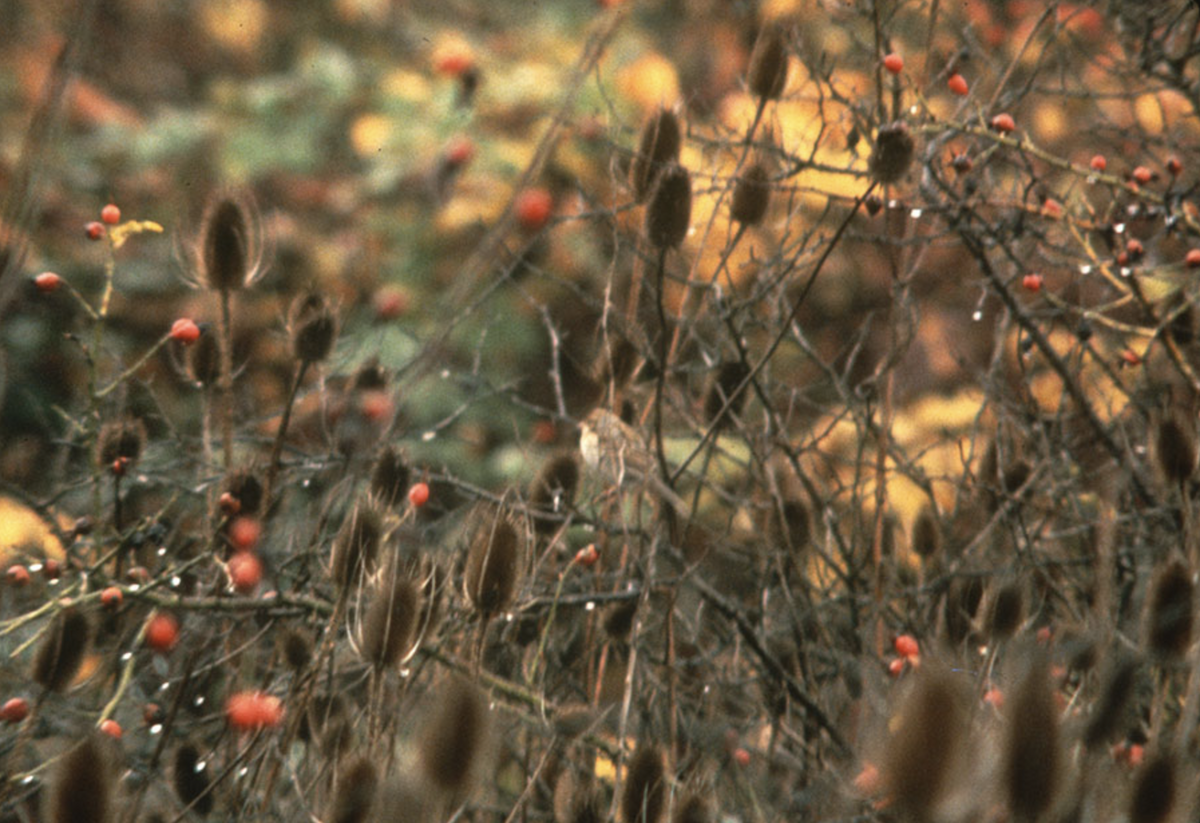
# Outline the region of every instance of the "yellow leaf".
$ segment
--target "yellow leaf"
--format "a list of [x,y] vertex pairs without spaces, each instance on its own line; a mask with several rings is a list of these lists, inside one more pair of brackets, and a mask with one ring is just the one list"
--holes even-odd
[[165,230],[157,222],[145,220],[146,221],[129,221],[113,228],[110,234],[114,249],[120,249],[131,236],[146,232],[161,233]]

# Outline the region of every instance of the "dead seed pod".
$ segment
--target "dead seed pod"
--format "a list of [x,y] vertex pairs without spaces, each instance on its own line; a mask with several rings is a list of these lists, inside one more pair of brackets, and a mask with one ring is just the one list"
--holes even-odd
[[1121,728],[1129,713],[1128,709],[1137,685],[1138,664],[1132,657],[1121,657],[1109,666],[1103,680],[1103,687],[1092,707],[1092,714],[1084,730],[1083,739],[1085,746],[1090,749],[1097,749],[1106,745]]
[[404,455],[389,445],[382,450],[373,467],[370,484],[372,494],[385,506],[393,507],[403,502],[410,480],[410,470]]
[[646,235],[651,245],[661,250],[678,247],[686,237],[691,222],[692,200],[691,177],[685,168],[675,163],[662,170],[646,209],[645,226]]
[[555,784],[553,797],[554,823],[601,823],[605,820],[604,799],[599,789],[591,775],[577,775],[571,768],[564,768]]
[[208,770],[202,762],[200,751],[196,745],[189,741],[182,744],[176,749],[172,764],[172,775],[175,792],[185,807],[189,807],[201,816],[205,816],[211,812],[214,800]]
[[1191,477],[1196,469],[1198,450],[1195,425],[1182,419],[1182,415],[1166,414],[1159,420],[1155,430],[1155,437],[1153,451],[1159,470],[1165,480],[1172,485],[1180,485]]
[[708,799],[698,791],[692,791],[685,794],[677,804],[672,819],[672,823],[716,823],[717,817]]
[[1137,774],[1129,806],[1129,823],[1164,823],[1168,818],[1175,803],[1178,791],[1175,761],[1169,752],[1163,751],[1149,759]]
[[374,807],[378,790],[378,775],[375,765],[365,758],[360,758],[339,774],[329,812],[324,819],[330,823],[363,823],[368,820]]
[[111,757],[98,733],[92,733],[63,756],[55,766],[53,783],[47,798],[46,820],[50,823],[108,823],[112,809],[112,795],[116,778]]
[[240,469],[229,474],[224,484],[224,492],[237,502],[237,514],[245,516],[253,516],[257,515],[262,504],[264,489],[261,481],[252,469]]
[[596,713],[589,705],[581,703],[574,703],[561,706],[555,711],[552,720],[552,725],[556,734],[569,738],[577,737],[591,727],[596,720]]
[[666,108],[661,108],[648,119],[641,130],[637,152],[634,156],[630,171],[630,181],[634,191],[636,202],[643,203],[652,190],[659,173],[665,166],[678,161],[682,142],[680,124],[674,113]]
[[289,328],[293,354],[301,363],[317,363],[327,358],[331,352],[337,333],[337,321],[333,311],[324,297],[315,291],[299,296],[293,303],[289,317]]
[[769,174],[765,166],[760,162],[755,162],[742,174],[734,188],[731,203],[730,213],[732,220],[746,226],[754,226],[762,221],[769,205],[771,192]]
[[420,742],[419,755],[423,772],[433,785],[447,793],[458,795],[468,788],[475,765],[482,756],[487,734],[488,716],[486,703],[476,687],[457,677],[449,677],[437,691],[438,698],[430,714]]
[[187,377],[200,386],[207,388],[215,386],[219,380],[220,370],[220,357],[218,337],[211,330],[202,328],[202,332],[199,338],[187,348],[184,358],[184,365]]
[[284,634],[280,643],[283,658],[289,668],[296,672],[301,672],[312,662],[313,646],[312,637],[306,629],[288,629]]
[[879,128],[873,150],[869,160],[869,168],[876,180],[882,183],[892,183],[903,177],[911,165],[914,156],[915,146],[913,138],[906,123],[902,121],[897,121]]
[[87,617],[74,606],[62,610],[54,619],[42,640],[34,657],[32,679],[48,691],[55,692],[62,691],[78,674],[90,642],[91,629]]
[[751,94],[763,100],[772,100],[780,98],[785,87],[788,70],[788,57],[783,30],[777,24],[766,24],[760,31],[751,53],[747,75],[747,82]]
[[405,575],[391,572],[384,575],[385,581],[375,588],[362,625],[360,649],[362,656],[378,669],[384,669],[402,662],[414,651],[414,644],[421,612],[420,592],[416,584]]
[[664,810],[667,792],[664,758],[658,747],[652,744],[640,744],[629,761],[620,806],[624,823],[658,823]]
[[1191,642],[1193,626],[1193,586],[1191,570],[1183,560],[1178,558],[1167,563],[1154,580],[1146,604],[1146,627],[1147,645],[1153,654],[1163,661],[1182,659]]
[[[715,425],[719,428],[726,428],[732,425],[734,416],[740,416],[744,408],[749,393],[748,388],[742,385],[750,375],[750,368],[744,360],[724,362],[719,366],[706,394],[704,404],[704,416],[709,425]],[[735,398],[734,393],[740,388],[741,392]],[[725,408],[727,401],[729,406]]]
[[1047,658],[1039,649],[1031,655],[1008,703],[1008,726],[1003,758],[1003,780],[1008,802],[1014,821],[1034,822],[1050,807],[1056,793],[1061,757],[1059,749],[1058,716]]
[[619,389],[625,386],[632,375],[638,360],[637,348],[622,334],[610,330],[603,341],[593,367],[595,381],[607,390],[611,386]]
[[911,542],[912,552],[923,560],[927,560],[937,554],[941,546],[941,531],[934,508],[927,504],[920,510],[913,524]]
[[504,610],[512,603],[522,578],[525,553],[524,536],[512,518],[498,506],[482,502],[471,513],[469,523],[469,538],[464,579],[464,593],[474,609],[483,617],[490,617]]
[[348,585],[357,584],[363,574],[368,574],[373,570],[385,527],[381,515],[372,498],[367,497],[360,500],[346,519],[334,540],[331,561],[331,576],[340,589],[345,589]]
[[895,802],[897,809],[914,820],[932,820],[934,810],[945,794],[955,767],[966,753],[966,708],[960,685],[945,669],[928,662],[915,672],[915,681],[894,714],[893,728],[884,750],[881,771],[884,786]]
[[559,526],[561,513],[570,508],[574,501],[580,478],[580,469],[577,454],[572,450],[560,450],[547,459],[531,483],[529,490],[529,502],[534,529],[540,534],[552,532]]
[[943,602],[941,623],[944,636],[951,646],[957,647],[966,641],[972,630],[972,624],[983,600],[984,586],[982,579],[978,577],[952,579]]
[[99,461],[102,466],[107,467],[120,460],[132,463],[137,461],[141,455],[147,439],[146,427],[140,419],[124,418],[101,426],[98,438],[98,447]]
[[1011,580],[994,588],[990,595],[986,621],[986,631],[991,642],[1006,640],[1014,634],[1020,626],[1024,618],[1024,593],[1019,581]]
[[264,259],[264,237],[259,214],[251,195],[247,191],[226,189],[214,192],[209,198],[202,213],[198,235],[190,251],[195,283],[211,290],[227,292],[251,287],[265,272]]

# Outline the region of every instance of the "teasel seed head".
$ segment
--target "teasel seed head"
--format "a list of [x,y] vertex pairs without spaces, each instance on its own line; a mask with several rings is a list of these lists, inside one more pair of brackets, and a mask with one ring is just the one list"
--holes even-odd
[[560,450],[547,459],[531,483],[529,491],[529,506],[533,514],[533,527],[540,534],[553,532],[559,524],[558,518],[540,517],[538,513],[556,515],[570,508],[574,501],[580,479],[580,468],[578,458],[573,450]]
[[224,490],[239,502],[237,514],[243,516],[258,516],[263,499],[264,488],[262,482],[254,471],[250,469],[241,469],[230,472],[224,484]]
[[944,599],[942,611],[942,626],[945,637],[950,645],[956,647],[961,645],[972,631],[972,624],[984,595],[984,583],[979,577],[953,579]]
[[1162,660],[1176,660],[1182,658],[1191,643],[1194,622],[1193,611],[1194,590],[1191,570],[1182,559],[1176,559],[1167,563],[1153,581],[1146,604],[1147,644],[1152,653]]
[[1132,657],[1122,656],[1109,665],[1103,679],[1102,688],[1092,707],[1092,713],[1084,730],[1083,741],[1087,748],[1095,750],[1107,745],[1115,734],[1119,731],[1127,717],[1129,706],[1137,685],[1138,664]]
[[752,95],[764,100],[776,100],[782,95],[786,82],[788,70],[788,55],[783,31],[777,24],[766,24],[759,32],[750,57],[747,75],[748,86]]
[[691,222],[692,200],[691,178],[687,170],[679,165],[673,164],[662,170],[646,208],[645,227],[648,240],[655,247],[662,250],[678,247],[686,237]]
[[1003,782],[1014,821],[1033,823],[1051,806],[1057,788],[1061,756],[1059,748],[1058,715],[1046,656],[1039,650],[1033,651],[1022,675],[1007,703],[1008,726],[1003,758]]
[[912,164],[915,148],[914,141],[907,124],[901,120],[879,127],[874,148],[869,161],[870,170],[875,179],[882,183],[892,183],[902,178]]
[[561,706],[555,711],[552,722],[555,733],[564,737],[570,738],[577,737],[591,727],[596,719],[596,714],[589,705],[581,703],[574,703]]
[[378,789],[378,774],[375,766],[367,758],[360,758],[345,768],[339,776],[336,784],[330,810],[324,819],[330,823],[364,823],[369,819],[376,800]]
[[624,823],[658,823],[665,808],[667,791],[664,757],[660,749],[652,743],[642,743],[635,751],[628,761],[620,806]]
[[756,162],[743,172],[733,191],[730,212],[732,220],[746,226],[754,226],[762,221],[769,205],[771,193],[769,175],[766,167],[760,162]]
[[711,805],[704,795],[698,792],[688,792],[676,805],[672,819],[672,823],[716,823],[717,818]]
[[927,560],[937,554],[941,546],[941,530],[937,520],[936,513],[932,506],[926,505],[919,512],[913,526],[911,542],[912,551],[923,560]]
[[375,588],[363,622],[361,644],[361,653],[365,659],[379,669],[389,668],[402,661],[412,650],[422,608],[419,588],[411,579],[394,571],[384,574],[385,580]]
[[1189,479],[1195,473],[1198,450],[1195,423],[1185,421],[1180,414],[1165,414],[1155,428],[1154,455],[1162,475],[1167,482],[1177,485]]
[[370,484],[372,493],[384,506],[393,507],[403,503],[410,481],[410,470],[404,455],[389,444],[382,450],[373,467]]
[[449,794],[461,794],[468,786],[475,763],[481,758],[487,735],[489,717],[485,700],[476,687],[456,677],[450,677],[437,691],[437,701],[430,714],[420,743],[420,759],[424,774],[434,786]]
[[197,341],[186,349],[185,361],[187,376],[193,381],[203,387],[208,388],[216,385],[220,375],[220,353],[218,336],[210,330],[203,330]]
[[1137,774],[1130,800],[1129,815],[1129,823],[1164,823],[1170,814],[1177,798],[1178,790],[1175,760],[1168,752],[1159,752],[1148,760]]
[[715,377],[710,385],[705,397],[704,416],[709,425],[717,424],[721,429],[731,425],[735,416],[739,416],[744,408],[749,392],[749,387],[744,387],[722,415],[721,411],[728,400],[750,374],[750,368],[744,360],[723,362],[717,369]]
[[505,610],[514,599],[521,580],[525,555],[524,536],[514,521],[500,507],[481,502],[471,514],[470,534],[464,579],[465,594],[474,609],[486,618]]
[[69,685],[78,673],[89,646],[91,630],[88,619],[78,608],[71,606],[60,612],[54,619],[42,640],[34,657],[32,679],[48,691],[59,692]]
[[192,262],[196,270],[195,281],[211,290],[228,292],[250,287],[265,273],[263,232],[260,217],[252,197],[246,191],[222,190],[211,195],[201,217],[199,235],[195,242]]
[[602,823],[606,819],[603,798],[591,775],[579,775],[569,768],[563,768],[555,784],[553,799],[554,819],[556,823]]
[[617,389],[624,387],[632,375],[638,360],[637,349],[627,337],[610,329],[606,337],[602,342],[593,369],[595,379],[605,391],[614,386]]
[[49,823],[108,823],[111,817],[112,794],[115,780],[111,758],[99,733],[93,732],[63,756],[55,766],[55,775],[48,799],[46,819]]
[[1004,640],[1012,636],[1020,626],[1024,618],[1024,593],[1019,581],[1013,580],[996,586],[991,593],[986,626],[989,639],[993,642]]
[[183,743],[176,749],[172,765],[173,787],[183,806],[188,806],[199,815],[205,816],[213,809],[214,797],[210,789],[209,770],[205,768],[198,768],[201,763],[201,754],[199,748],[193,743],[189,741]]
[[638,606],[637,599],[631,599],[621,602],[615,603],[606,610],[603,621],[604,630],[609,637],[615,640],[626,640],[631,633]]
[[286,631],[283,636],[281,643],[281,648],[284,660],[290,669],[296,672],[302,671],[312,662],[313,646],[313,641],[307,630],[294,628]]
[[636,202],[643,203],[652,190],[659,173],[665,166],[678,161],[682,140],[680,124],[675,114],[667,108],[661,108],[645,122],[640,134],[639,143],[630,171],[630,180],[634,191]]
[[297,297],[291,308],[289,326],[294,356],[300,361],[306,363],[317,363],[327,358],[331,352],[337,335],[337,320],[326,299],[316,291]]
[[373,570],[383,536],[384,523],[374,501],[368,496],[359,501],[343,523],[334,541],[331,559],[331,576],[340,589],[357,584],[362,574]]
[[120,458],[134,463],[142,454],[147,437],[145,425],[140,419],[124,418],[106,424],[101,427],[98,438],[99,459],[102,466],[108,467]]
[[916,821],[931,821],[935,809],[944,796],[955,767],[965,753],[966,710],[958,682],[953,679],[951,673],[931,662],[925,662],[916,674],[911,689],[900,703],[893,721],[894,728],[883,752],[881,775],[884,785],[900,810]]

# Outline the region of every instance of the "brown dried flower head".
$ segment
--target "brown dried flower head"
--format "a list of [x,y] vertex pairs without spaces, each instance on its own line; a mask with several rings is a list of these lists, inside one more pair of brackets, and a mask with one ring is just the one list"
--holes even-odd
[[691,222],[692,201],[691,178],[687,170],[679,165],[673,164],[662,170],[647,207],[645,222],[646,234],[650,244],[659,249],[668,249],[678,247],[686,237]]
[[879,128],[874,148],[869,161],[870,170],[875,179],[882,183],[891,183],[900,179],[908,170],[913,160],[915,147],[914,141],[906,123],[902,121],[897,121]]
[[289,326],[294,356],[300,361],[306,363],[314,363],[322,361],[328,357],[332,350],[337,334],[337,318],[325,298],[316,291],[297,297],[291,308]]
[[194,273],[191,278],[195,283],[211,290],[228,292],[251,287],[266,272],[264,234],[260,216],[252,196],[245,190],[221,189],[210,195],[202,214],[199,231],[190,248],[190,263]]
[[682,142],[680,124],[675,114],[668,109],[660,108],[644,125],[640,134],[639,145],[630,170],[630,181],[634,190],[636,202],[643,202],[650,193],[661,170],[668,165],[678,161]]
[[778,99],[782,95],[786,82],[788,70],[788,55],[783,31],[777,24],[767,24],[760,31],[753,48],[749,62],[747,81],[751,94],[764,100]]
[[743,172],[733,191],[730,213],[733,220],[746,226],[757,225],[764,217],[770,202],[771,191],[768,171],[761,162],[756,162]]

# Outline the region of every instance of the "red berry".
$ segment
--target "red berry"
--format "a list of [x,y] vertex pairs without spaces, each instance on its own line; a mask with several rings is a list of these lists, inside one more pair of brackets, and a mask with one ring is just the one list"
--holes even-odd
[[1022,286],[1028,291],[1035,293],[1041,290],[1044,283],[1044,279],[1042,275],[1033,273],[1024,276],[1022,280]]
[[29,715],[29,704],[26,698],[20,697],[14,697],[5,702],[0,709],[0,719],[7,723],[14,724],[22,721]]
[[1126,249],[1131,259],[1136,259],[1142,256],[1144,252],[1144,247],[1140,240],[1131,237],[1127,242]]
[[194,343],[201,337],[201,331],[195,322],[188,318],[180,318],[173,322],[169,335],[170,339],[178,342],[186,346]]
[[1106,170],[1107,164],[1106,158],[1100,154],[1095,154],[1090,161],[1090,168],[1094,171],[1103,173]]
[[451,166],[458,167],[464,166],[472,160],[475,154],[475,146],[472,140],[464,135],[458,135],[451,140],[447,147],[445,156],[447,161]]
[[1188,268],[1196,268],[1200,267],[1200,249],[1192,249],[1187,252],[1185,259],[1185,262]]
[[1133,169],[1131,175],[1132,179],[1138,183],[1143,185],[1150,182],[1153,178],[1153,174],[1150,169],[1144,166],[1138,166]]
[[119,457],[114,460],[110,468],[114,476],[120,477],[125,474],[130,462],[129,457]]
[[950,91],[954,94],[960,96],[966,96],[970,90],[967,82],[961,74],[955,73],[948,78],[947,85]]
[[599,557],[599,553],[594,543],[579,550],[576,554],[574,560],[576,564],[586,567],[590,567],[596,563]]
[[40,292],[47,293],[51,293],[58,290],[62,284],[62,279],[58,274],[51,272],[43,272],[35,277],[34,282],[36,287]]
[[175,617],[166,613],[157,613],[148,621],[145,632],[145,641],[150,648],[161,653],[169,652],[177,643],[179,632],[179,624]]
[[143,719],[146,724],[150,726],[164,723],[166,718],[166,713],[160,705],[156,703],[150,702],[145,705],[143,711]]
[[114,609],[120,606],[123,600],[123,594],[119,588],[115,587],[107,587],[101,594],[101,603],[105,608]]
[[888,672],[891,677],[898,677],[903,673],[906,663],[905,659],[897,657],[891,660],[888,665]]
[[43,574],[47,579],[54,580],[59,578],[61,574],[61,564],[55,558],[47,558],[43,563]]
[[17,564],[8,568],[6,575],[9,584],[18,587],[22,587],[28,584],[30,580],[30,575],[27,568],[23,565]]
[[1002,113],[994,116],[991,121],[991,127],[998,132],[1007,134],[1013,132],[1016,127],[1014,119],[1010,114]]
[[276,697],[260,691],[246,691],[233,694],[228,698],[225,708],[226,717],[230,726],[239,731],[252,731],[276,726],[281,722],[284,713],[281,701]]
[[1002,691],[996,688],[991,688],[984,693],[983,700],[997,709],[1001,709],[1004,704],[1004,695]]
[[114,204],[110,203],[103,207],[101,214],[101,219],[105,224],[114,225],[120,221],[121,213],[120,208]]
[[85,233],[88,239],[95,241],[102,239],[105,235],[106,231],[104,224],[97,221],[93,221],[85,224]]
[[239,552],[246,552],[255,548],[258,544],[261,537],[261,525],[254,517],[239,517],[230,524],[228,535],[230,542],[234,549]]
[[423,506],[428,502],[430,495],[430,489],[427,483],[421,482],[417,482],[410,488],[408,496],[410,504],[415,508],[419,508]]
[[473,67],[474,63],[472,56],[468,53],[461,51],[453,51],[444,54],[437,58],[435,65],[436,70],[440,73],[451,76],[459,76]]
[[894,643],[894,647],[897,653],[905,658],[911,658],[919,655],[919,645],[917,640],[912,636],[908,634],[903,634],[896,637]]
[[893,75],[897,75],[902,71],[904,66],[903,59],[898,53],[890,53],[883,58],[883,64],[886,70]]
[[377,319],[386,321],[395,319],[401,316],[407,311],[409,304],[409,298],[407,292],[397,286],[384,286],[375,293],[373,300],[373,307]]
[[234,554],[230,559],[227,565],[230,582],[235,591],[242,594],[248,594],[254,591],[261,581],[263,571],[261,562],[253,553],[246,551],[241,551]]
[[531,232],[541,229],[549,219],[553,203],[551,194],[545,188],[535,187],[519,192],[515,202],[515,210],[519,223],[524,230]]
[[117,740],[122,739],[123,731],[120,725],[115,720],[107,719],[100,724],[99,728],[101,732]]
[[1061,217],[1063,210],[1061,204],[1052,198],[1046,198],[1043,204],[1042,213],[1048,217],[1055,219]]
[[739,747],[733,751],[733,759],[739,766],[744,767],[749,765],[751,758],[750,753],[745,748]]
[[360,400],[360,408],[364,417],[373,422],[381,422],[392,414],[393,408],[390,397],[385,391],[379,390],[365,391]]
[[1122,361],[1128,366],[1137,366],[1141,364],[1142,360],[1138,354],[1132,350],[1126,349],[1121,352]]
[[224,492],[218,500],[218,505],[224,515],[229,516],[233,516],[239,513],[241,509],[241,501],[229,492]]
[[1127,251],[1122,251],[1117,254],[1116,258],[1116,262],[1121,266],[1126,266],[1129,261],[1129,255]]
[[130,568],[126,573],[126,577],[130,582],[138,584],[147,584],[151,578],[150,572],[146,567],[138,565]]
[[550,444],[556,441],[557,435],[557,428],[552,420],[541,419],[535,422],[533,426],[532,435],[535,442],[543,444]]
[[1166,162],[1166,167],[1168,171],[1172,176],[1176,176],[1181,173],[1183,167],[1181,161],[1177,155],[1171,155]]

